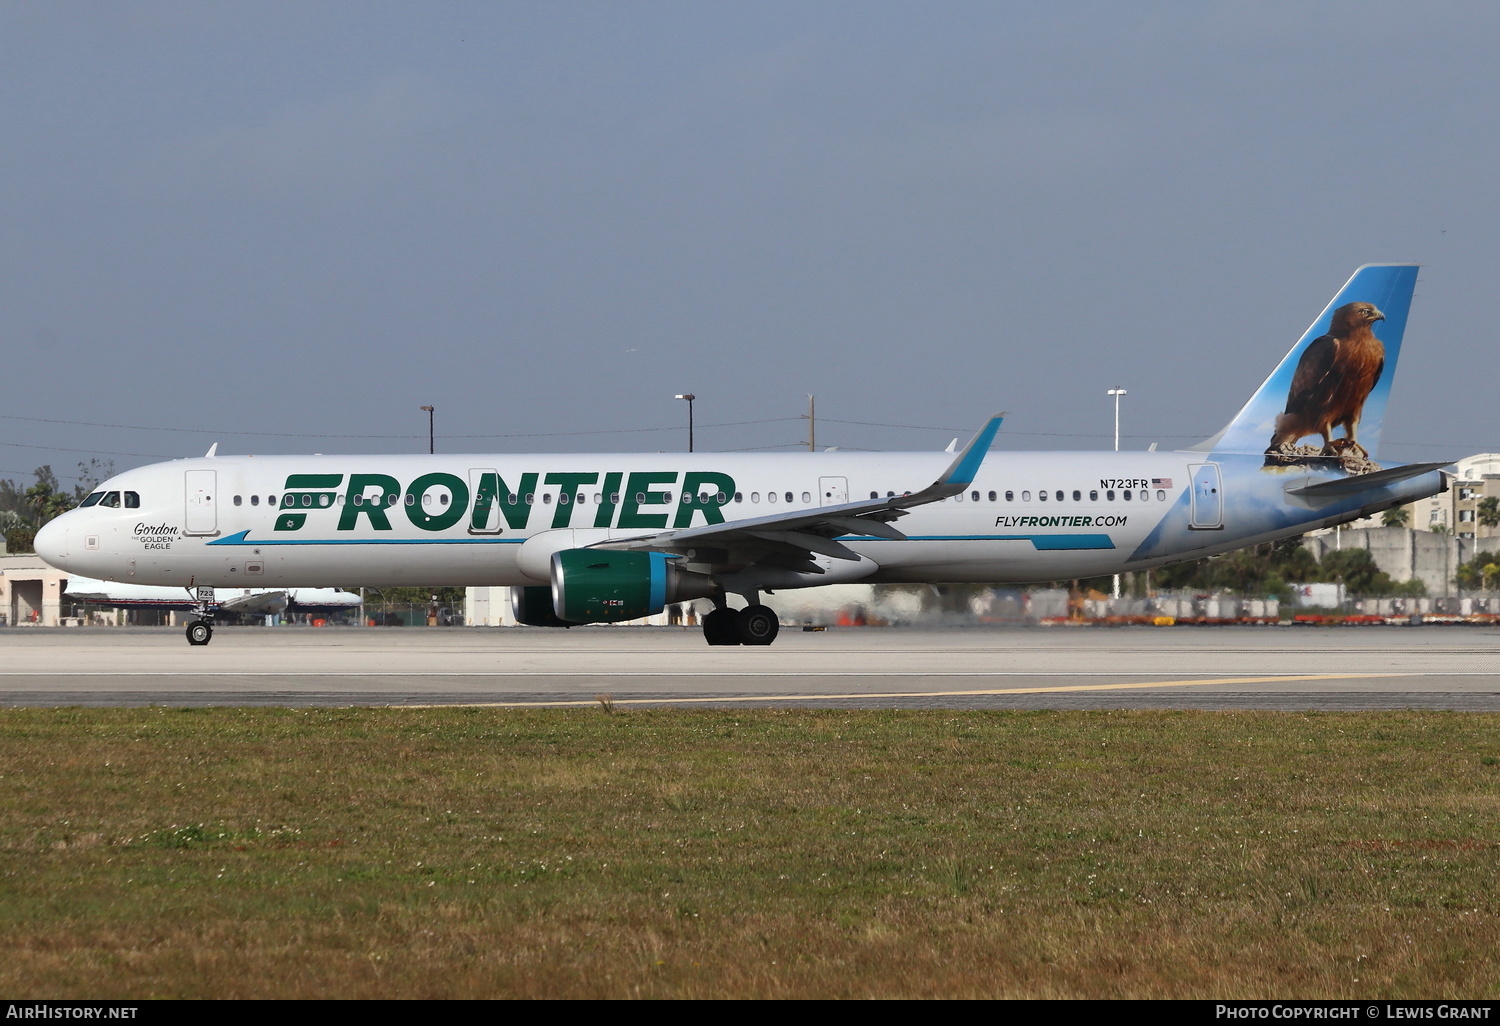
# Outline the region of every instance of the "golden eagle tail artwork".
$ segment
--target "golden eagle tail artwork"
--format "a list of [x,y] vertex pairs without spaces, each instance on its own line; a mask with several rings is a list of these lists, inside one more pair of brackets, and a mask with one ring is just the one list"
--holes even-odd
[[1382,468],[1375,461],[1385,409],[1419,269],[1412,264],[1377,264],[1359,268],[1231,422],[1216,435],[1193,448],[1198,451],[1228,454],[1264,453],[1265,467],[1337,470],[1350,474],[1372,473]]

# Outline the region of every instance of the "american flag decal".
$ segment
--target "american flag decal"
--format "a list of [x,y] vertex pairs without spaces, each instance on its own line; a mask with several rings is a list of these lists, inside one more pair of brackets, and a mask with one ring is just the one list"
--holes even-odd
[[1171,478],[1152,478],[1152,488],[1168,489],[1173,487],[1173,483]]

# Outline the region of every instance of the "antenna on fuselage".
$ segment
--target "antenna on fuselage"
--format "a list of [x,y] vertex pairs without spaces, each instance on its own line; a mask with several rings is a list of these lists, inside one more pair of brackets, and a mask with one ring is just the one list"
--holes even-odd
[[210,447],[205,455],[205,458],[212,458],[216,457],[216,452],[218,443],[214,442]]

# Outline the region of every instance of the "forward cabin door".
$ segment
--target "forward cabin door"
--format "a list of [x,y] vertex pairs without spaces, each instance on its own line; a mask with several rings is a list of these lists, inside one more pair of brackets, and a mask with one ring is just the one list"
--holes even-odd
[[1192,483],[1190,530],[1223,530],[1223,507],[1222,486],[1219,465],[1214,463],[1191,465]]
[[848,502],[848,491],[847,478],[841,476],[837,477],[820,477],[819,481],[820,499],[820,505],[826,506],[843,504]]
[[218,533],[216,512],[218,499],[216,484],[217,471],[212,470],[185,470],[185,510],[184,533],[190,535],[214,535]]
[[472,534],[500,534],[502,529],[502,515],[500,507],[502,497],[498,495],[498,474],[493,468],[471,468],[468,472],[468,482],[473,512],[468,518],[468,531]]

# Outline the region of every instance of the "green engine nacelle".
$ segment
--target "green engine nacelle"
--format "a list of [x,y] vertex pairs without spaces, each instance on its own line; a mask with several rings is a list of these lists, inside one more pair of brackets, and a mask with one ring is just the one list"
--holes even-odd
[[668,600],[669,580],[674,570],[665,554],[654,552],[624,552],[594,549],[569,549],[556,552],[551,557],[552,611],[559,620],[575,623],[626,621],[661,612]]
[[512,588],[512,609],[514,617],[519,623],[531,626],[564,628],[579,625],[575,622],[561,619],[555,614],[553,607],[552,589],[548,586],[519,586]]

